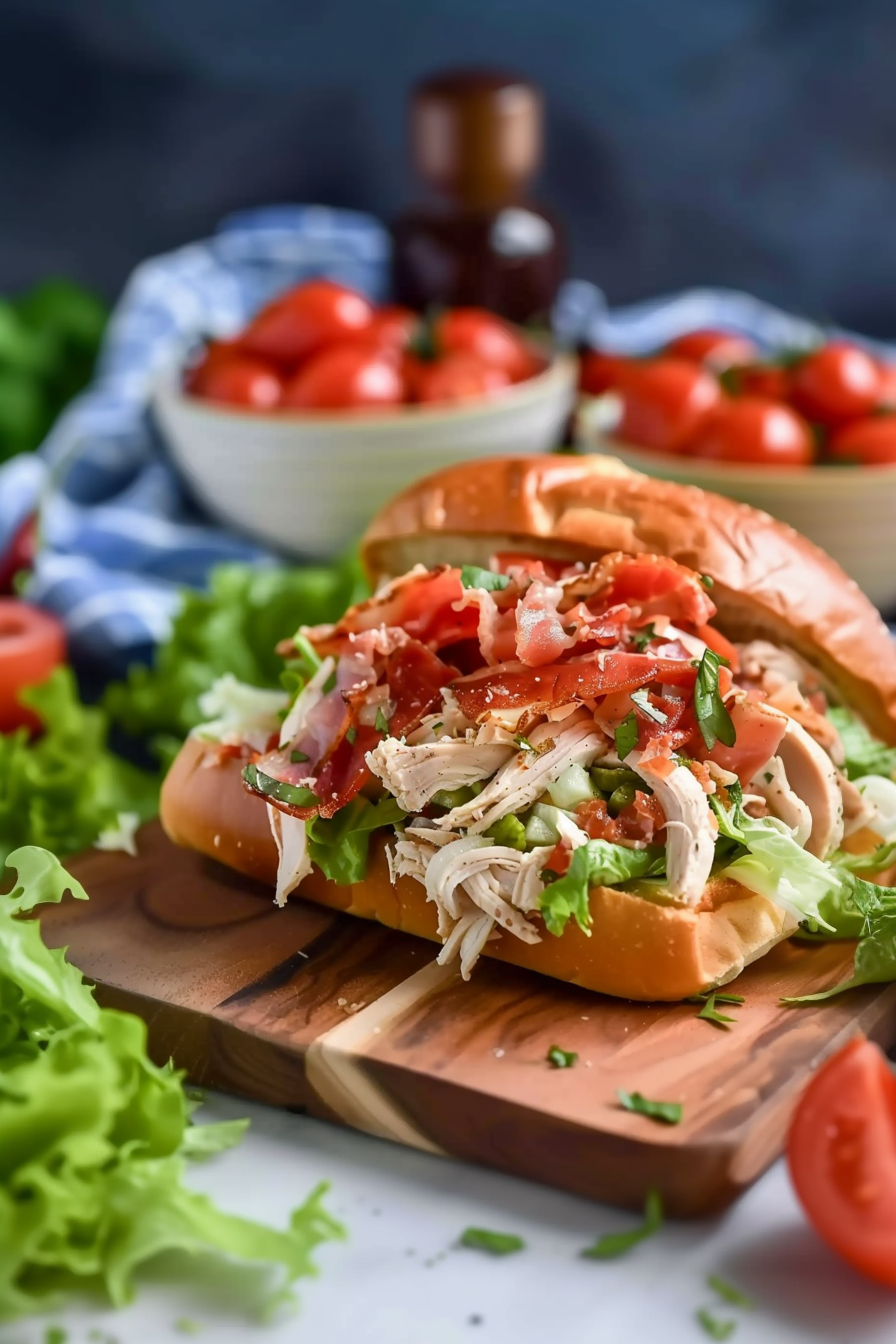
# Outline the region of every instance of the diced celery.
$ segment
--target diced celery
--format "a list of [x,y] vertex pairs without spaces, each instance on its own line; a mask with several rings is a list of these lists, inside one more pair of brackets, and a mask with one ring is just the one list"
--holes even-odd
[[610,794],[624,784],[631,784],[649,793],[647,785],[641,781],[639,776],[632,770],[622,767],[607,767],[593,766],[589,772],[590,778],[593,783],[601,792]]
[[583,802],[593,799],[597,796],[597,791],[586,769],[581,764],[571,764],[548,788],[547,793],[554,805],[566,810],[573,810]]
[[495,822],[486,830],[485,835],[495,840],[496,844],[523,851],[526,847],[526,830],[523,824],[517,817],[510,815],[502,818]]
[[451,810],[472,800],[482,789],[471,786],[462,786],[455,789],[437,791],[432,797],[432,802],[436,805]]
[[527,847],[531,849],[540,846],[555,846],[559,841],[559,834],[555,828],[547,823],[543,818],[535,814],[534,809],[525,823],[524,835]]

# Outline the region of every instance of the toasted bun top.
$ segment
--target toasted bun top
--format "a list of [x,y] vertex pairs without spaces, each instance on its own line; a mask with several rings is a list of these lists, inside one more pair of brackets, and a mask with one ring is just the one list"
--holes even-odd
[[403,573],[417,563],[486,564],[491,554],[505,549],[574,560],[591,560],[613,551],[664,555],[713,578],[718,628],[736,641],[762,637],[793,649],[821,671],[878,736],[896,743],[896,647],[875,607],[832,559],[792,528],[751,507],[694,487],[656,480],[605,456],[528,456],[462,464],[431,475],[402,492],[377,515],[362,541],[363,560],[374,581]]

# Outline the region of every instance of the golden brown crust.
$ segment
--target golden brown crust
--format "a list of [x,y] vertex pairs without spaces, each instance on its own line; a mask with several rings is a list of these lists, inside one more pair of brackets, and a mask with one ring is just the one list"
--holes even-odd
[[[787,934],[786,918],[780,909],[730,882],[707,888],[706,907],[696,911],[661,905],[612,888],[592,889],[593,936],[589,938],[573,925],[560,938],[545,934],[540,944],[530,946],[508,935],[488,945],[484,954],[606,994],[645,1001],[675,1001],[730,978]],[[272,885],[276,877],[277,855],[264,804],[245,793],[240,780],[241,761],[220,757],[214,748],[188,738],[163,785],[161,812],[163,826],[171,839]],[[390,884],[382,836],[372,842],[367,875],[362,883],[346,887],[327,881],[317,870],[301,885],[301,897],[437,942],[436,914],[419,883],[405,876]]]
[[896,647],[877,611],[836,563],[790,527],[753,508],[690,486],[652,479],[608,457],[543,457],[499,459],[449,468],[412,485],[379,513],[362,542],[365,564],[375,579],[402,572],[418,562],[484,563],[497,548],[588,560],[614,550],[665,555],[713,578],[719,629],[735,639],[763,637],[792,648],[817,667],[885,742],[896,742]]

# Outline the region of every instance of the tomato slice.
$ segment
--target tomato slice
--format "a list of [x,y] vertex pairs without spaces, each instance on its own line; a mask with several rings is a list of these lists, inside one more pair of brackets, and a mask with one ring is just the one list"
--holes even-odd
[[35,607],[15,599],[0,599],[0,732],[10,732],[23,725],[36,730],[41,727],[40,720],[29,710],[19,703],[19,693],[25,689],[43,682],[58,665],[66,660],[66,644],[63,626],[56,618]]
[[805,1091],[797,1107],[788,1136],[787,1154],[791,1177],[803,1209],[821,1238],[859,1272],[889,1287],[896,1288],[896,1079],[880,1048],[861,1037],[853,1040],[823,1065]]

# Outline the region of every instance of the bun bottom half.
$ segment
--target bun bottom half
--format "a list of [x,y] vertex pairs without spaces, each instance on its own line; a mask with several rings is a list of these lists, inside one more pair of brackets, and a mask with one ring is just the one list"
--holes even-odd
[[[698,910],[662,905],[610,887],[592,888],[590,899],[593,922],[590,938],[572,923],[560,938],[546,933],[539,944],[526,944],[506,933],[486,946],[483,955],[612,996],[641,1001],[677,1001],[731,979],[793,931],[792,920],[777,906],[730,881],[711,883]],[[231,757],[219,761],[216,748],[189,738],[173,764],[162,789],[161,820],[169,839],[274,887],[278,855],[264,804],[245,793],[240,776],[242,762]],[[436,912],[419,883],[407,876],[390,883],[383,836],[373,836],[366,878],[353,886],[337,886],[316,869],[293,895],[439,943]]]

